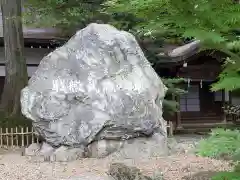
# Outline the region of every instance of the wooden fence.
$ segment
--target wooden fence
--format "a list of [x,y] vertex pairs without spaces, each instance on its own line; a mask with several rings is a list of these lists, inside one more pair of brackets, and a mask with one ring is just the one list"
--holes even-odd
[[15,128],[0,128],[0,148],[20,147],[24,147],[30,145],[31,143],[35,143],[39,142],[38,136],[35,133],[33,128],[23,127],[17,127]]
[[[39,142],[39,138],[38,137],[35,133],[34,128],[24,127],[18,127],[14,128],[0,128],[0,148],[10,148],[17,147],[22,148],[20,147],[25,147],[33,143],[37,143]],[[171,121],[169,121],[167,125],[168,135],[171,136],[173,135],[173,125]]]

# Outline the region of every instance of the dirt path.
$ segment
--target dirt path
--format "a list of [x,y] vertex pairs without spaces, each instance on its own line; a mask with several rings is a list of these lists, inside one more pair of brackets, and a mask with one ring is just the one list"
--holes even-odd
[[[57,180],[66,179],[87,173],[100,174],[104,174],[107,170],[110,163],[114,161],[114,160],[110,158],[102,159],[84,159],[73,162],[63,163],[55,162],[53,163],[40,161],[33,158],[20,156],[19,151],[8,153],[4,153],[0,154],[0,180],[11,180],[15,179],[22,180]],[[214,160],[207,158],[196,157],[194,154],[190,153],[193,146],[202,138],[196,137],[182,137],[175,137],[178,143],[176,148],[175,153],[168,157],[159,158],[151,159],[143,161],[139,159],[140,160],[124,160],[125,163],[131,165],[136,166],[148,175],[152,175],[154,172],[159,171],[163,172],[164,176],[167,180],[181,180],[183,176],[188,176],[201,171],[215,171],[230,170],[231,168],[229,164],[224,161]],[[184,146],[186,154],[182,150]],[[178,149],[181,152],[177,152]]]

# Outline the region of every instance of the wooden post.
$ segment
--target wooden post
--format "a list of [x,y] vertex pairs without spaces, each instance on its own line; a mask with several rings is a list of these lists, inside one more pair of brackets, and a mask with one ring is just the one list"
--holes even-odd
[[[231,122],[235,124],[238,117],[234,115],[230,115],[230,118]],[[229,106],[233,105],[232,101],[233,95],[232,97],[232,92],[229,91],[228,94],[229,92],[229,104],[227,105],[231,105]]]
[[21,147],[24,147],[24,129],[25,128],[21,127],[21,138],[22,144],[21,142]]
[[[181,113],[180,108],[176,113],[176,129],[179,130],[183,129],[182,126],[181,117]],[[180,96],[178,96],[177,95],[176,100],[180,105]]]
[[167,122],[169,122],[169,137],[172,137],[173,135],[174,127],[173,126],[173,122],[171,120]]
[[222,90],[222,98],[223,108],[223,112],[222,123],[227,124],[226,113],[225,114],[226,101],[225,90]]
[[27,126],[26,128],[26,144],[28,147],[29,143],[29,130]]
[[19,141],[18,128],[16,126],[16,146],[19,147]]
[[14,135],[13,128],[10,129],[11,135],[11,146],[13,149],[14,143]]
[[[168,121],[169,131],[169,136],[172,137],[174,132],[174,124],[172,119],[171,117]],[[172,95],[172,99],[174,102],[176,98],[175,97],[173,93]]]
[[8,129],[7,127],[5,132],[6,140],[6,145],[8,148],[9,144],[9,136]]
[[228,94],[229,92],[229,105],[232,105],[232,92],[229,91]]
[[34,130],[32,126],[31,133],[31,141],[33,145],[34,142]]
[[3,143],[3,133],[2,135],[3,131],[1,127],[0,129],[0,146],[2,149]]

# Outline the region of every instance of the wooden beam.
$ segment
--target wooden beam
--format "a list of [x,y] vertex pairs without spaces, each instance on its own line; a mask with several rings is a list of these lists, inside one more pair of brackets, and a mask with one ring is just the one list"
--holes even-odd
[[213,127],[217,127],[223,125],[235,125],[231,122],[223,123],[224,122],[214,123],[202,123],[198,122],[200,123],[183,123],[182,126],[183,124],[183,129],[194,128],[194,129],[198,129],[206,127],[212,128]]

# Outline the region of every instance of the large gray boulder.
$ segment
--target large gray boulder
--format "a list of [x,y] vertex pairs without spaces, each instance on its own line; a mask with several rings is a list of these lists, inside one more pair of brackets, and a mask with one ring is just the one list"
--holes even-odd
[[50,145],[55,148],[62,146],[77,148],[83,148],[88,147],[93,143],[101,140],[110,141],[122,141],[134,138],[143,137],[150,137],[154,134],[163,137],[161,141],[166,140],[166,124],[162,116],[162,101],[165,95],[166,89],[162,82],[145,57],[134,36],[127,32],[118,30],[112,26],[105,24],[97,24],[93,23],[78,32],[64,45],[43,58],[37,70],[21,93],[21,97],[22,113],[28,118],[32,120],[36,133],[40,136]]

